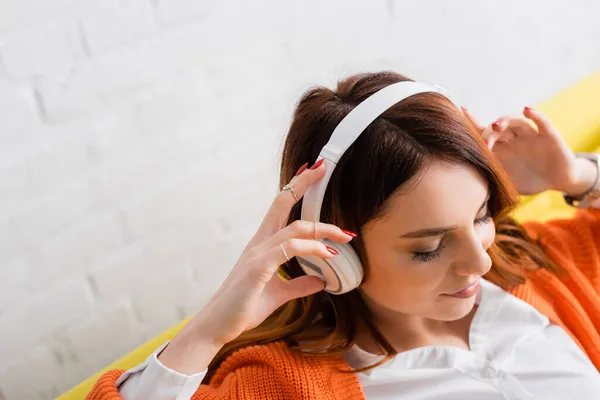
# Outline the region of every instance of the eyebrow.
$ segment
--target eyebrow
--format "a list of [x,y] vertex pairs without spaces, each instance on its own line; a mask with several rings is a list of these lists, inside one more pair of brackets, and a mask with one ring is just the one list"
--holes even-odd
[[[429,228],[414,231],[401,235],[400,238],[421,238],[441,235],[456,229],[456,225],[452,225],[452,226]],[[490,196],[489,191],[484,201],[480,207],[477,213],[479,213],[485,206],[489,200]]]

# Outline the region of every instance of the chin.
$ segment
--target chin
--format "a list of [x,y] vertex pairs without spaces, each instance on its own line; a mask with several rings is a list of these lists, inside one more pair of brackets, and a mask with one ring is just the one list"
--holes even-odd
[[446,298],[437,305],[434,319],[441,321],[449,322],[461,319],[467,316],[474,308],[476,301],[476,295],[466,299],[450,298]]

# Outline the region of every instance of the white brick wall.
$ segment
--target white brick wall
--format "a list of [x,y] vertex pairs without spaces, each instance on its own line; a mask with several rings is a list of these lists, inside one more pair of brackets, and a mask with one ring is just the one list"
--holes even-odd
[[105,0],[94,2],[83,14],[81,20],[81,28],[83,41],[89,53],[94,55],[117,45],[126,43],[151,34],[155,27],[152,3],[146,0]]
[[8,76],[17,80],[23,80],[40,75],[60,65],[73,65],[74,61],[82,56],[83,52],[78,39],[76,25],[72,22],[51,21],[32,27],[27,27],[22,30],[16,30],[4,36],[0,51]]
[[418,79],[439,83],[454,91],[483,121],[536,103],[600,67],[600,28],[596,20],[600,3],[588,0],[529,1],[484,2],[473,0],[418,2],[341,0],[289,2],[271,0],[216,2],[193,0],[40,0],[18,1],[0,0],[0,355],[0,399],[46,399],[54,397],[173,323],[199,309],[222,281],[265,212],[276,189],[278,161],[283,135],[297,97],[313,83],[333,84],[338,77],[363,70],[394,69]]

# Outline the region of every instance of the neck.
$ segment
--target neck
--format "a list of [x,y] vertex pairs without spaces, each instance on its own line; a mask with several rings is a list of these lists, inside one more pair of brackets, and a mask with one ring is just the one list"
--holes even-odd
[[[458,320],[452,321],[443,321],[417,316],[405,314],[385,308],[377,304],[371,304],[366,298],[365,301],[373,316],[373,324],[398,353],[421,347],[441,345],[469,349],[469,332],[472,320],[477,309],[476,305],[468,315]],[[365,351],[374,354],[382,354],[381,350],[371,335],[370,330],[363,322],[359,322],[356,339],[356,344]]]

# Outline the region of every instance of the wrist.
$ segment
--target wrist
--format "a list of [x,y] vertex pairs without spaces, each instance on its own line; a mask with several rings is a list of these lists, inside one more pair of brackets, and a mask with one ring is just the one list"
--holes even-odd
[[205,331],[200,323],[194,318],[177,334],[160,354],[158,358],[162,364],[171,369],[180,373],[190,375],[204,371],[223,346],[204,334]]
[[587,192],[593,187],[599,172],[597,167],[594,161],[580,157],[576,157],[574,164],[574,168],[573,179],[565,185],[558,189],[567,195],[575,197],[582,195]]

